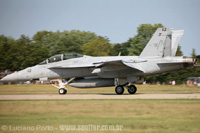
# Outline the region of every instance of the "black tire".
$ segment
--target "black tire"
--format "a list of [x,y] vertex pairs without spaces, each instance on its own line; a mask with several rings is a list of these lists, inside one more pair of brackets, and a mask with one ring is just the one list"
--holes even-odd
[[115,89],[116,94],[120,95],[124,93],[124,87],[120,85],[118,85]]
[[67,90],[63,88],[60,88],[59,90],[59,94],[66,94],[67,92]]
[[129,94],[135,94],[137,90],[137,87],[134,85],[130,85],[129,87],[128,85],[128,90]]

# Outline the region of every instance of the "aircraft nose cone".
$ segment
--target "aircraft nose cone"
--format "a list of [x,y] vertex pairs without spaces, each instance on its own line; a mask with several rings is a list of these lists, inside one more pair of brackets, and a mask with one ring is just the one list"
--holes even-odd
[[1,79],[1,81],[6,82],[12,81],[16,81],[17,80],[17,76],[16,73],[15,73],[8,75]]

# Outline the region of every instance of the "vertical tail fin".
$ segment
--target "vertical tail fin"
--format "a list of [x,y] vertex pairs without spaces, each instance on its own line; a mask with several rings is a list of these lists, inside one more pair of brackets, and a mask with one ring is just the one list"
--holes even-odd
[[183,36],[184,32],[183,30],[179,30],[175,31],[173,29],[167,28],[158,28],[142,52],[139,57],[157,56],[157,57],[174,56],[175,56],[178,46],[180,39]]
[[172,35],[171,48],[172,46],[171,51],[171,56],[175,56],[177,51],[178,46],[181,38],[184,34],[184,30],[175,30],[177,31],[172,31]]

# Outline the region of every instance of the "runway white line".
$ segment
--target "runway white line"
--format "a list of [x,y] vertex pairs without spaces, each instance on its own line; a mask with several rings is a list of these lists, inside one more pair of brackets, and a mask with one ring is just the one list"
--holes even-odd
[[0,95],[0,100],[26,100],[43,99],[200,99],[200,94],[144,94],[126,95],[122,95],[104,94],[68,94],[64,95],[54,94],[49,94],[43,95],[44,94],[40,95]]

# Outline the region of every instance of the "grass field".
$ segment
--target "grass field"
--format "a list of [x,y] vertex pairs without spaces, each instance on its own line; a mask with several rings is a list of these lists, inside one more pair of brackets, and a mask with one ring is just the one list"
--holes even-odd
[[[0,132],[4,131],[11,132],[25,132],[29,131],[36,132],[46,132],[50,131],[55,132],[74,131],[73,128],[69,129],[69,126],[77,127],[82,125],[84,128],[80,129],[86,132],[88,131],[85,125],[114,126],[115,129],[120,126],[121,131],[115,130],[115,132],[157,132],[155,133],[165,132],[169,133],[176,132],[186,133],[191,132],[200,132],[200,99],[192,99],[162,100],[146,99],[148,100],[6,100],[0,100]],[[0,95],[9,94],[58,94],[57,89],[56,89],[50,85],[0,85]],[[200,87],[189,86],[177,86],[137,85],[138,89],[138,93],[153,93],[157,94],[162,93],[200,93]],[[69,87],[69,93],[80,94],[115,94],[113,87],[98,88],[92,89],[78,89]],[[35,130],[23,130],[17,131],[18,127],[33,127]],[[108,132],[110,130],[100,130]],[[128,94],[127,90],[124,94]],[[92,132],[96,132],[93,128]],[[65,130],[63,131],[63,124]]]
[[87,125],[91,124],[96,125],[122,125],[122,132],[171,132],[169,133],[176,132],[200,132],[200,100],[47,100],[23,101],[19,101],[0,101],[0,124],[1,128],[3,125],[15,127],[16,126],[32,126],[36,127],[38,125],[47,126],[51,126],[54,128],[53,132],[61,132],[59,128],[60,125]]
[[[7,94],[58,94],[58,89],[54,87],[51,85],[0,85],[0,95]],[[194,86],[182,86],[178,85],[174,86],[168,85],[136,85],[138,89],[137,93],[146,93],[148,94],[153,93],[157,94],[161,93],[178,94],[183,94],[200,93],[200,87]],[[73,94],[115,94],[115,92],[114,87],[110,87],[94,88],[83,89],[70,87],[71,86],[66,86],[69,88],[68,93]],[[127,90],[125,88],[125,94],[128,94]]]

